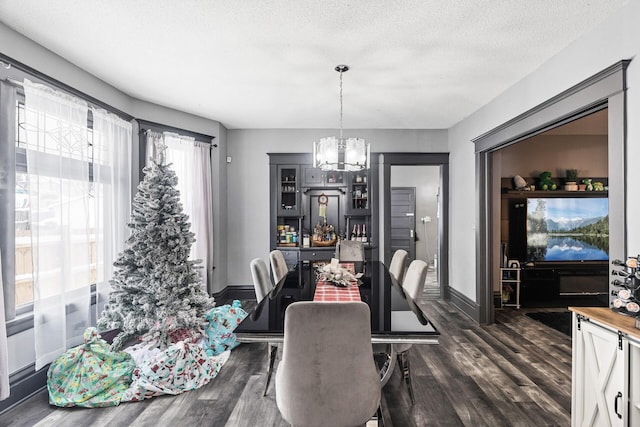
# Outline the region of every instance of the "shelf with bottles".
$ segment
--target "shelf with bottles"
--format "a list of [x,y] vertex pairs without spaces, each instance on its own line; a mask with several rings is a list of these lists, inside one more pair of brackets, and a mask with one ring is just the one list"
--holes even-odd
[[345,239],[350,240],[360,241],[365,245],[371,245],[372,243],[370,221],[369,217],[360,217],[356,216],[354,217],[348,216],[346,219],[346,228],[345,226],[346,233],[344,237]]
[[361,171],[359,172],[351,172],[349,180],[349,199],[347,205],[349,211],[353,213],[362,213],[369,212],[370,207],[369,194],[369,181],[367,171]]
[[296,218],[280,217],[276,227],[276,237],[275,242],[277,247],[299,247],[301,238],[300,235],[301,218]]
[[278,214],[294,216],[299,214],[300,208],[299,175],[299,166],[295,165],[278,165]]

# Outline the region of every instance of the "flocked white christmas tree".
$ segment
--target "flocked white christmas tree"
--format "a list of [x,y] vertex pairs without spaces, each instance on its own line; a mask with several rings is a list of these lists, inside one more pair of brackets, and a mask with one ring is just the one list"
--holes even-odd
[[171,332],[183,329],[199,330],[205,323],[205,315],[214,305],[214,300],[207,293],[197,269],[200,260],[189,260],[190,249],[195,240],[193,233],[189,231],[190,224],[180,202],[176,175],[169,165],[162,164],[162,155],[159,162],[152,161],[151,165],[143,169],[145,176],[140,184],[132,206],[131,221],[128,225],[132,232],[126,243],[125,249],[114,263],[115,269],[113,277],[110,281],[112,290],[98,323],[100,330],[118,329],[122,331],[113,339],[112,350],[118,350],[131,338],[142,334],[155,340],[160,348],[166,347],[170,341],[169,336]]

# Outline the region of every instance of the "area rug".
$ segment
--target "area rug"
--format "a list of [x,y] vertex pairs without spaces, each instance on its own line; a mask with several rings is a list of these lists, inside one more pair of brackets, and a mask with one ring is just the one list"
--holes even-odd
[[571,337],[571,312],[532,312],[525,314],[533,319],[538,321]]

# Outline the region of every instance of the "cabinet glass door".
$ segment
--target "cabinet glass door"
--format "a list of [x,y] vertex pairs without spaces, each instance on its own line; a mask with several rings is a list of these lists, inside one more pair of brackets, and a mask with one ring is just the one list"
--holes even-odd
[[286,165],[278,165],[278,216],[298,216],[300,211],[299,173],[299,166],[295,165],[288,166]]
[[352,214],[369,214],[370,210],[369,195],[369,179],[368,174],[365,170],[360,172],[351,172],[349,175],[348,201],[347,206],[348,212]]

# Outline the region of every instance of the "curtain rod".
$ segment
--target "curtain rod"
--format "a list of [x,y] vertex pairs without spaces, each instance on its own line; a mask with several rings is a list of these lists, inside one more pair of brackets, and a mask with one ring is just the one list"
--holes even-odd
[[[135,118],[129,114],[91,96],[60,81],[32,68],[1,53],[0,54],[0,64],[7,70],[13,68],[27,74],[36,79],[53,86],[58,89],[62,90],[71,94],[79,97],[86,101],[93,106],[102,108],[119,116],[128,121],[130,121]],[[14,80],[8,78],[6,79],[16,84],[23,86],[21,82],[17,82]]]
[[187,136],[193,137],[198,141],[212,144],[214,147],[218,146],[212,142],[215,138],[214,136],[204,134],[196,132],[178,128],[172,126],[135,118],[139,125],[139,132],[142,133],[148,130],[159,132],[172,132]]

